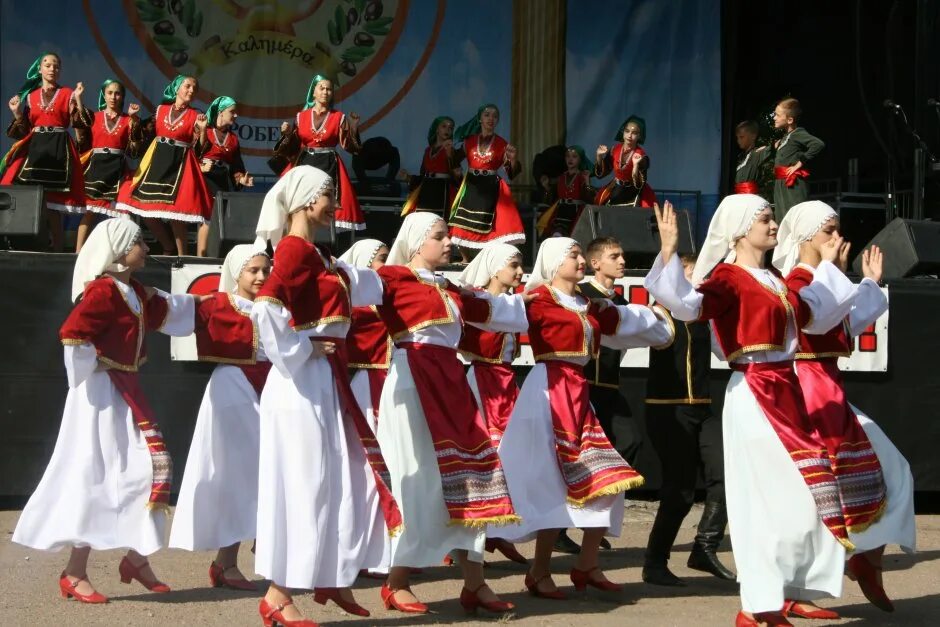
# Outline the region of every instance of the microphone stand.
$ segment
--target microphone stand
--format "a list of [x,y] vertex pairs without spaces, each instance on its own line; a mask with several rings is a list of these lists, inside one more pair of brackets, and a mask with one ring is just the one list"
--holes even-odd
[[[927,157],[930,163],[937,163],[938,159],[931,151],[929,147],[916,130],[910,123],[903,109],[897,104],[892,110],[894,114],[900,117],[904,127]],[[940,115],[940,110],[937,114]]]

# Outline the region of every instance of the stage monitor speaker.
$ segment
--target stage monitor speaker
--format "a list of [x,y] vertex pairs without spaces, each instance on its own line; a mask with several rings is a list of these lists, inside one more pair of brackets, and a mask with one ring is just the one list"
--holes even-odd
[[[897,218],[892,221],[873,238],[865,248],[877,245],[884,253],[884,265],[883,278],[887,280],[905,277],[924,275],[940,275],[940,222]],[[855,260],[853,267],[856,273],[861,274],[862,259],[860,254]]]
[[[572,238],[578,241],[584,251],[593,239],[603,236],[610,236],[619,240],[624,250],[628,268],[650,268],[661,247],[655,216],[652,209],[620,206],[602,206],[588,205],[583,210],[572,231]],[[679,254],[691,254],[696,252],[695,242],[689,214],[686,210],[676,210],[679,229]]]
[[[220,258],[224,257],[232,247],[238,244],[252,243],[255,239],[258,219],[265,194],[245,192],[218,192],[215,198],[207,248],[207,256]],[[330,244],[333,240],[333,228],[328,230],[318,228],[316,242]]]
[[27,250],[45,250],[47,242],[46,220],[43,215],[43,190],[42,186],[10,185],[0,187],[0,247]]

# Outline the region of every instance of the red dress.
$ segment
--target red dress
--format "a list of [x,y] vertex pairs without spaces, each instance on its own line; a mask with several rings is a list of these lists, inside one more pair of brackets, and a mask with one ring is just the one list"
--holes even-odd
[[[456,193],[456,189],[452,172],[454,168],[446,150],[442,147],[428,146],[424,152],[419,176],[412,178],[414,186],[403,208],[401,215],[405,216],[415,210],[422,210],[438,212],[445,215],[453,203]],[[453,156],[456,162],[458,152],[454,151]]]
[[216,128],[209,128],[207,132],[208,146],[197,150],[201,164],[210,166],[209,170],[203,173],[210,195],[214,198],[219,191],[235,191],[237,186],[235,182],[235,178],[245,174],[246,170],[241,154],[239,141],[236,133],[230,130],[223,133]]
[[336,147],[341,144],[341,128],[346,116],[338,110],[329,110],[318,128],[314,123],[314,110],[310,108],[299,112],[296,117],[296,137],[299,141],[299,151],[291,166],[280,172],[282,176],[295,165],[310,165],[324,171],[332,178],[337,189],[335,223],[336,228],[350,230],[362,230],[366,229],[365,218],[343,161],[337,153]]
[[117,207],[143,217],[198,223],[208,222],[212,216],[211,200],[204,178],[193,150],[196,120],[201,112],[192,108],[187,108],[181,113],[175,115],[173,105],[163,104],[158,106],[154,116],[156,137],[142,158],[136,172],[125,177],[119,192]]
[[81,157],[84,168],[86,210],[112,217],[120,217],[128,213],[117,210],[115,206],[120,184],[128,173],[126,156],[135,151],[136,143],[132,143],[132,135],[137,135],[138,123],[126,114],[119,115],[113,124],[108,121],[104,110],[90,115],[90,125],[82,132],[89,138],[88,143],[82,143],[83,149],[87,146]]
[[377,424],[380,397],[389,370],[394,345],[384,323],[380,317],[376,305],[365,307],[355,307],[352,311],[352,320],[347,337],[348,366],[352,370],[365,372],[368,379],[370,405],[372,415],[368,416],[371,426]]
[[480,135],[473,135],[466,138],[463,145],[468,165],[468,170],[452,207],[449,223],[451,239],[459,246],[479,249],[491,241],[513,244],[525,243],[525,231],[507,182],[497,174],[503,165],[507,141],[495,134],[488,147],[481,151],[479,144]]
[[[623,143],[616,143],[610,153],[596,169],[596,176],[600,177],[605,176],[612,169],[614,177],[609,184],[599,191],[595,199],[595,205],[620,205],[646,207],[652,207],[656,200],[655,193],[646,181],[646,175],[648,167],[648,157],[643,148],[638,146],[633,150],[633,154],[623,155]],[[639,163],[639,171],[634,174],[633,155],[639,155],[643,158]]]
[[[67,129],[70,123],[70,106],[73,90],[67,87],[58,87],[47,105],[43,105],[41,87],[28,94],[22,122],[17,126],[15,119],[6,133],[13,139],[18,139],[0,163],[0,185],[26,184],[43,186],[46,206],[50,209],[62,212],[83,213],[86,205],[80,158],[73,140]],[[28,121],[29,131],[25,126]]]
[[465,325],[458,350],[472,365],[467,377],[475,388],[481,411],[488,425],[491,439],[498,444],[507,425],[519,393],[519,389],[511,363],[520,354],[520,341],[519,334],[504,333],[485,331],[473,325]]
[[586,173],[578,172],[572,176],[566,172],[558,177],[555,194],[556,200],[539,219],[538,225],[540,236],[544,238],[559,232],[563,236],[570,236],[587,200],[592,200],[592,190],[587,180]]

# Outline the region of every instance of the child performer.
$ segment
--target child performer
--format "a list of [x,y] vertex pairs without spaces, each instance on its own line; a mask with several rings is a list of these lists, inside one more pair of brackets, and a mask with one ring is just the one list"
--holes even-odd
[[210,195],[213,199],[218,192],[234,191],[241,188],[253,187],[253,177],[248,174],[241,153],[237,135],[231,128],[237,118],[236,101],[229,96],[219,96],[210,103],[206,113],[208,128],[197,149],[197,153]]
[[806,179],[810,173],[804,167],[826,147],[822,140],[809,134],[805,129],[798,125],[802,112],[799,101],[793,98],[786,98],[776,105],[773,115],[775,129],[785,130],[785,137],[777,142],[774,164],[775,185],[774,190],[774,212],[777,222],[781,221],[792,206],[808,199],[809,188]]
[[168,592],[170,588],[155,577],[146,557],[163,547],[172,473],[172,464],[154,414],[140,386],[137,370],[146,357],[143,332],[159,330],[169,335],[184,336],[192,332],[195,299],[190,295],[170,295],[138,283],[131,275],[145,265],[147,251],[138,226],[127,219],[105,219],[90,236],[76,260],[71,295],[77,303],[60,330],[69,389],[55,450],[41,481],[23,511],[13,535],[13,541],[35,549],[53,551],[71,546],[71,556],[59,580],[60,594],[88,603],[105,603],[108,599],[96,591],[88,580],[86,567],[91,550],[129,549],[118,568],[122,583],[135,579],[152,592]]
[[433,120],[428,132],[428,147],[425,149],[419,175],[412,178],[412,189],[401,213],[403,217],[416,210],[433,211],[445,217],[454,200],[456,192],[455,176],[459,178],[461,174],[459,164],[465,156],[462,150],[454,150],[453,139],[455,124],[453,119],[447,116],[440,116]]
[[123,111],[125,92],[124,85],[112,79],[105,79],[99,91],[96,113],[82,107],[80,113],[80,121],[76,126],[76,133],[82,154],[81,159],[84,166],[86,209],[77,231],[76,252],[79,252],[99,216],[122,217],[127,214],[114,208],[120,183],[127,174],[127,155],[136,156],[141,144],[142,134],[138,114],[140,107],[136,103],[129,105],[127,115]]
[[735,135],[738,147],[741,151],[741,156],[736,167],[734,193],[742,193],[759,194],[759,182],[760,172],[764,164],[773,157],[772,151],[766,146],[755,146],[759,131],[759,125],[751,119],[738,124],[735,130]]
[[533,596],[554,599],[566,598],[551,579],[550,558],[559,529],[577,527],[584,530],[584,540],[570,578],[578,592],[590,586],[607,591],[619,591],[622,587],[606,579],[598,564],[598,548],[604,535],[619,536],[624,512],[624,491],[643,484],[643,479],[611,446],[592,409],[583,368],[590,357],[596,357],[601,342],[620,348],[663,344],[669,339],[669,327],[649,307],[632,305],[622,306],[593,302],[578,293],[577,286],[584,277],[586,263],[576,240],[558,237],[543,241],[525,291],[535,297],[527,307],[529,326],[528,334],[536,363],[524,382],[498,451],[515,504],[522,519],[521,526],[497,530],[494,534],[516,542],[536,538],[535,561],[524,582]]
[[366,229],[365,218],[343,161],[337,153],[337,145],[352,154],[357,153],[362,145],[358,130],[360,118],[356,113],[345,114],[333,108],[334,86],[332,80],[322,74],[317,74],[311,79],[306,98],[304,109],[298,113],[292,127],[287,121],[281,125],[282,136],[275,145],[275,156],[272,160],[279,174],[283,175],[292,167],[298,165],[309,165],[325,171],[336,184],[336,219],[334,224],[337,229],[362,230]]
[[240,590],[256,590],[255,586],[244,577],[236,565],[240,542],[253,539],[256,534],[260,416],[259,397],[271,366],[258,340],[258,331],[250,317],[254,300],[269,275],[271,263],[263,248],[252,245],[237,245],[229,252],[224,261],[218,290],[196,308],[195,331],[199,360],[218,363],[210,379],[200,407],[177,503],[169,542],[170,546],[191,551],[217,549],[217,554],[209,569],[209,582],[214,587],[227,587]]
[[593,202],[595,191],[590,184],[589,173],[591,166],[583,148],[577,144],[565,148],[565,159],[566,171],[559,176],[554,190],[548,189],[547,195],[550,206],[538,220],[539,233],[542,238],[553,236],[569,237],[585,204]]
[[614,176],[610,183],[598,192],[594,204],[599,205],[616,205],[650,207],[656,202],[655,193],[646,181],[649,167],[649,157],[641,146],[646,140],[646,128],[644,119],[631,114],[621,126],[614,138],[616,143],[610,151],[605,144],[597,147],[594,176],[601,179],[612,171]]
[[37,58],[27,72],[26,79],[19,92],[10,99],[9,106],[13,118],[6,134],[16,142],[0,162],[0,185],[26,184],[43,186],[52,247],[55,252],[63,251],[64,235],[61,213],[82,213],[85,209],[85,200],[80,159],[74,141],[66,130],[81,108],[81,97],[85,88],[80,81],[74,89],[59,86],[58,81],[61,65],[60,57],[54,53],[44,53]]
[[191,106],[197,87],[196,78],[179,75],[164,89],[161,103],[154,114],[156,136],[143,156],[135,173],[124,180],[119,191],[117,208],[141,216],[154,233],[165,233],[161,220],[169,220],[177,255],[187,255],[187,224],[198,224],[197,256],[205,256],[208,239],[208,225],[212,211],[211,200],[193,146],[203,141],[207,123],[206,116]]
[[[886,544],[898,544],[907,552],[914,552],[916,539],[913,500],[913,482],[908,463],[876,423],[852,406],[845,398],[844,384],[837,359],[851,354],[854,337],[876,321],[888,308],[887,298],[877,284],[881,277],[883,256],[876,245],[862,255],[863,281],[856,287],[858,296],[844,324],[838,325],[824,335],[800,334],[796,368],[811,419],[825,441],[842,494],[842,506],[850,538],[857,550],[847,564],[850,577],[855,578],[870,601],[884,611],[893,611],[893,604],[885,592],[881,578],[882,555]],[[821,248],[838,234],[839,220],[836,211],[821,201],[807,201],[791,208],[780,228],[780,244],[775,251],[774,264],[787,275],[787,286],[797,293],[811,283],[821,260]],[[792,615],[814,617],[795,601],[790,611]],[[847,245],[839,260],[847,264]]]

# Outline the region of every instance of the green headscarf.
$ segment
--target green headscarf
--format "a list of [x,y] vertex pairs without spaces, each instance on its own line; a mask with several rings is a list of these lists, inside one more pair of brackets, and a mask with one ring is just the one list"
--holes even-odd
[[122,94],[126,94],[124,85],[115,79],[107,78],[101,85],[99,90],[97,108],[98,111],[106,110],[107,104],[105,100],[105,90],[110,84],[114,83],[120,85]]
[[61,61],[57,53],[49,52],[44,52],[35,60],[29,68],[26,74],[26,79],[18,93],[21,100],[25,100],[29,93],[42,86],[42,79],[40,71],[42,61],[45,56],[54,56]]
[[637,142],[638,145],[642,145],[645,141],[646,137],[646,126],[644,118],[634,115],[630,115],[623,123],[620,127],[614,139],[615,142],[623,142],[623,133],[627,125],[632,122],[636,124],[639,128],[639,134]]
[[173,81],[166,86],[163,92],[161,101],[163,104],[167,104],[175,102],[178,90],[182,84],[189,76],[178,74],[173,80]]
[[[323,74],[317,73],[311,80],[306,97],[304,110],[312,108],[316,103],[314,96],[314,90],[317,84],[322,81],[328,80],[333,84],[333,79]],[[332,105],[332,98],[329,104]]]
[[212,101],[209,106],[206,113],[208,123],[211,127],[215,127],[218,115],[223,111],[237,104],[235,100],[228,96],[219,96]]
[[566,147],[565,152],[572,151],[576,152],[578,154],[580,161],[578,167],[579,171],[592,170],[593,166],[592,162],[588,158],[586,153],[583,147],[579,145],[570,145]]
[[478,134],[481,130],[481,125],[480,120],[483,112],[489,108],[494,108],[498,113],[499,109],[495,104],[488,103],[479,107],[478,111],[474,117],[463,124],[455,130],[454,137],[455,141],[462,141],[472,135]]
[[437,137],[437,132],[439,125],[447,120],[454,124],[454,120],[448,116],[439,116],[433,120],[429,128],[427,137],[429,145],[433,146]]

